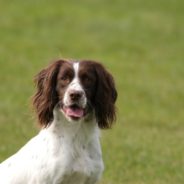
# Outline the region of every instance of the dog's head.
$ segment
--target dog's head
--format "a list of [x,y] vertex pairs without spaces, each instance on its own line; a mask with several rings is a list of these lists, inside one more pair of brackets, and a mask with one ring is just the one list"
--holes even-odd
[[79,62],[73,62],[69,60],[58,60],[39,72],[35,79],[35,82],[37,87],[37,91],[33,98],[33,104],[36,110],[39,121],[42,126],[47,126],[52,122],[54,117],[53,112],[55,107],[60,113],[64,114],[65,118],[69,121],[77,121],[82,120],[87,121],[94,114],[99,127],[102,128],[110,128],[112,123],[115,118],[115,102],[117,97],[117,93],[115,87],[113,78],[109,72],[107,72],[103,66],[97,62],[86,60]]

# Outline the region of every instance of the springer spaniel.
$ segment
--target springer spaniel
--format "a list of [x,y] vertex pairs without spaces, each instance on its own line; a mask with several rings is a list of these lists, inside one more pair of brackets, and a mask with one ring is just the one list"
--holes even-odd
[[102,65],[96,62],[87,60],[79,62],[74,62],[70,60],[58,60],[46,68],[39,72],[35,79],[37,91],[33,98],[33,102],[38,118],[40,124],[42,128],[39,134],[33,138],[22,148],[15,154],[0,164],[0,183],[3,184],[95,184],[99,179],[104,167],[103,165],[101,149],[99,141],[99,128],[103,129],[110,128],[115,117],[115,103],[117,96],[113,78],[104,68]]

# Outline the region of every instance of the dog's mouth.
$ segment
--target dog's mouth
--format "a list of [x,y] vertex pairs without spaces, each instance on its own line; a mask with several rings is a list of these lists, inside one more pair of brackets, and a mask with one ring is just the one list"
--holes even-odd
[[63,106],[62,109],[64,113],[67,117],[69,117],[74,120],[78,120],[82,118],[86,115],[86,111],[85,108],[83,108],[76,104],[72,104],[74,105],[67,106]]

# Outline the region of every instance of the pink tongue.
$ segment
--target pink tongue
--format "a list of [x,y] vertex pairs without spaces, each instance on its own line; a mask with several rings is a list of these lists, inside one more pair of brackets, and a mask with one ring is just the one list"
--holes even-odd
[[84,114],[84,110],[81,108],[71,108],[69,107],[65,109],[65,113],[69,116],[78,117],[79,118],[83,116]]

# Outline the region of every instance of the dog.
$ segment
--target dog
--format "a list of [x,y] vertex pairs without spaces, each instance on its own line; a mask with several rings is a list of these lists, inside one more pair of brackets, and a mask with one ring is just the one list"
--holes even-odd
[[104,169],[101,148],[99,140],[99,129],[107,129],[111,127],[116,117],[116,113],[115,102],[117,98],[117,92],[112,75],[106,70],[102,64],[90,60],[76,61],[64,59],[59,59],[40,71],[35,78],[35,83],[37,90],[33,98],[33,106],[37,115],[39,124],[41,127],[39,134],[33,138],[15,154],[0,164],[0,183],[3,184],[94,184],[99,180]]

